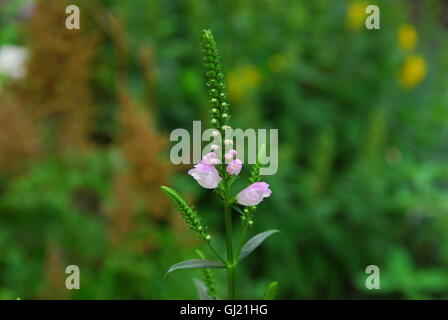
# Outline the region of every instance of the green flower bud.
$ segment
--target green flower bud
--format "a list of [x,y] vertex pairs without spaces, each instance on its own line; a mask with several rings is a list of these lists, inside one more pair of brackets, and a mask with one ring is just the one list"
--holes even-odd
[[212,106],[217,107],[219,103],[219,102],[216,98],[212,98],[210,101]]

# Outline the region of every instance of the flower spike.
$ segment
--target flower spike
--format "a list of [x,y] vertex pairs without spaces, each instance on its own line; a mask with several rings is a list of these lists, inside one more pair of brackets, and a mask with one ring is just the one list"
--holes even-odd
[[194,231],[197,232],[199,237],[204,240],[208,242],[211,240],[211,235],[207,231],[207,227],[202,225],[201,219],[198,215],[197,211],[190,207],[184,198],[174,190],[165,186],[160,187],[168,196],[172,201],[174,206],[180,214],[184,219],[189,227]]
[[225,136],[225,130],[221,128],[227,128],[230,119],[229,112],[229,104],[227,98],[226,88],[223,75],[219,52],[211,30],[203,30],[201,36],[201,44],[204,57],[204,61],[206,69],[207,82],[211,117],[211,126],[221,131],[221,135]]

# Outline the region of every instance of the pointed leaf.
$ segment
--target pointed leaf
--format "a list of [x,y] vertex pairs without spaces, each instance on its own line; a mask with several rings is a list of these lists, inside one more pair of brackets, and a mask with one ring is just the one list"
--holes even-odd
[[264,293],[263,300],[275,300],[276,293],[278,285],[278,282],[273,282],[269,284],[269,285],[266,289]]
[[218,261],[209,260],[203,259],[190,259],[192,260],[188,260],[177,263],[170,267],[165,276],[170,273],[176,270],[183,269],[205,268],[225,268],[225,266],[222,262]]
[[279,230],[268,230],[257,235],[248,240],[241,249],[239,256],[238,261],[241,261],[246,257],[259,246],[261,245],[264,240],[270,236],[275,233],[280,232]]
[[236,211],[242,215],[244,215],[244,214],[240,207],[236,205],[233,205],[232,208]]
[[200,300],[213,300],[209,295],[208,293],[209,289],[204,283],[203,281],[197,279],[193,279],[193,281],[197,290],[198,294]]

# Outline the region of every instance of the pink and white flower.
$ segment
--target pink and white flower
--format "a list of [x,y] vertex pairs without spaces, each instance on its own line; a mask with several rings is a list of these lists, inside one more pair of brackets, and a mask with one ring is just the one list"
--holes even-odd
[[233,149],[228,152],[229,153],[224,154],[224,156],[225,160],[229,161],[233,159],[234,159],[234,156],[235,158],[237,154],[236,150]]
[[229,153],[228,153],[224,154],[224,156],[225,160],[229,161],[233,159],[233,156]]
[[240,172],[242,168],[242,161],[239,159],[234,159],[227,165],[226,170],[228,174],[233,175],[238,175]]
[[257,205],[265,198],[270,196],[272,192],[269,188],[269,184],[262,182],[256,182],[251,185],[240,192],[237,196],[237,202],[244,206],[253,206]]
[[209,189],[216,189],[219,184],[222,180],[216,168],[212,165],[206,164],[202,162],[194,166],[194,168],[189,170],[188,173],[190,175],[204,188]]
[[208,152],[203,158],[201,162],[204,164],[213,166],[214,165],[220,164],[221,162],[218,158],[215,152]]

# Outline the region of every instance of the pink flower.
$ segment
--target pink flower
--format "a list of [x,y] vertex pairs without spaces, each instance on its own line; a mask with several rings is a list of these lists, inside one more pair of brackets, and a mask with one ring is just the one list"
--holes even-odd
[[222,179],[221,178],[216,168],[211,165],[206,164],[202,162],[194,166],[194,168],[189,170],[188,173],[190,175],[204,188],[208,189],[212,189],[216,188]]
[[238,159],[234,159],[236,160],[233,160],[227,165],[226,170],[230,175],[237,175],[240,173],[242,166],[242,161]]
[[265,198],[270,196],[272,192],[269,188],[269,184],[262,182],[256,182],[251,185],[240,192],[237,196],[237,202],[242,205],[247,206],[253,206],[257,205]]
[[235,156],[236,158],[237,153],[236,150],[232,150],[234,149],[230,150],[228,153],[227,152],[224,156],[225,159],[229,161],[233,159]]
[[221,162],[217,157],[217,156],[215,152],[210,152],[204,156],[201,162],[202,163],[208,165],[212,165],[220,164]]

